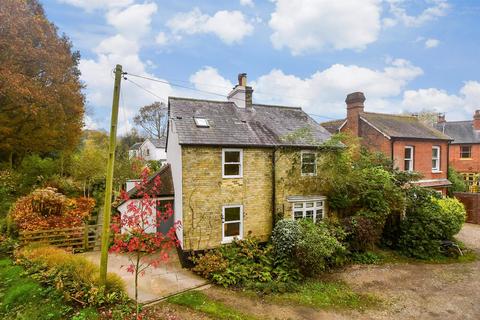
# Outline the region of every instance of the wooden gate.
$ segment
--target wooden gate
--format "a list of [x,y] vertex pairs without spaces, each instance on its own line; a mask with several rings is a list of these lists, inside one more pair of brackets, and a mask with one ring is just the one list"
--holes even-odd
[[480,193],[462,192],[454,192],[454,196],[463,203],[467,212],[467,222],[471,223],[480,224]]
[[31,243],[46,243],[58,247],[71,249],[75,252],[82,251],[99,250],[101,245],[101,235],[102,225],[83,225],[85,226],[77,227],[56,229],[29,231],[20,231],[19,236],[20,244],[25,245]]

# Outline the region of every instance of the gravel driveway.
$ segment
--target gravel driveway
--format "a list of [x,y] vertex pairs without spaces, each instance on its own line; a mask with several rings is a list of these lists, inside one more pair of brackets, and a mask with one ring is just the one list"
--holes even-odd
[[[338,278],[344,280],[354,288],[362,292],[370,292],[386,299],[389,303],[384,310],[380,311],[371,310],[363,314],[350,314],[349,318],[356,319],[414,319],[418,320],[429,319],[480,319],[480,261],[466,263],[442,264],[390,264],[378,266],[353,266],[345,271],[337,274]],[[465,224],[457,238],[480,254],[480,225]]]

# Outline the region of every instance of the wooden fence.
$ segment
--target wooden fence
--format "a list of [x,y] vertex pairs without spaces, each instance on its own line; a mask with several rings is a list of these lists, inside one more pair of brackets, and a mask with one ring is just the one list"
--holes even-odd
[[463,203],[466,209],[467,213],[467,222],[471,223],[480,224],[480,193],[458,192],[454,192],[454,196]]
[[19,233],[19,239],[21,244],[24,245],[31,243],[45,243],[62,248],[68,248],[75,252],[82,251],[99,250],[101,243],[101,235],[102,225],[83,225],[85,226],[68,228],[30,231],[23,231]]

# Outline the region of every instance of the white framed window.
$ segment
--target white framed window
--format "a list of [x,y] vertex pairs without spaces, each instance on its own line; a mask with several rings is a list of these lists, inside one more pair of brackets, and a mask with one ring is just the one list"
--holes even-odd
[[316,153],[311,151],[302,151],[301,154],[301,172],[302,176],[315,176],[316,174]]
[[412,146],[406,146],[404,152],[404,170],[407,171],[413,171],[414,167],[414,147]]
[[222,243],[228,243],[236,239],[243,239],[243,205],[228,205],[222,207]]
[[323,219],[325,215],[325,200],[308,200],[306,201],[297,201],[293,202],[292,209],[292,217],[294,220],[305,219],[309,219],[315,222],[319,221]]
[[241,178],[243,175],[243,149],[222,149],[222,178]]
[[460,147],[460,158],[463,159],[471,159],[471,146],[467,145],[463,145],[461,146]]
[[438,146],[433,146],[432,149],[432,171],[436,172],[440,171],[440,160],[441,148]]

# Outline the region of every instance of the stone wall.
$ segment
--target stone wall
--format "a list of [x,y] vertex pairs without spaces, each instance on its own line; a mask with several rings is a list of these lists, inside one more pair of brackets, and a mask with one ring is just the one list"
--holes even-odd
[[222,240],[222,206],[227,205],[243,205],[243,237],[253,236],[265,242],[271,234],[272,226],[272,179],[271,160],[272,150],[264,148],[243,148],[243,178],[222,179],[222,147],[197,147],[183,146],[182,151],[183,173],[183,220],[184,250],[199,250],[219,246]]
[[[243,205],[243,237],[252,236],[262,241],[266,241],[271,234],[273,222],[272,193],[272,164],[273,148],[243,148],[243,178],[222,178],[222,147],[206,147],[182,146],[183,182],[183,222],[184,250],[199,250],[220,246],[222,239],[222,207],[226,205]],[[307,176],[302,177],[300,167],[300,150],[277,150],[275,154],[276,158],[276,211],[278,215],[288,218],[292,217],[292,205],[287,200],[287,196],[300,195],[320,195],[322,191],[320,178]],[[318,158],[317,167],[322,160]]]

